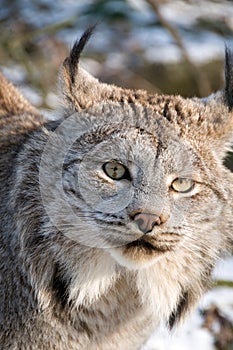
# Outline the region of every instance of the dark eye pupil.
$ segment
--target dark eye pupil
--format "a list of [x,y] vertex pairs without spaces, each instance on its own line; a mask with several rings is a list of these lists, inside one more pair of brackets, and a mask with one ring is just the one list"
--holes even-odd
[[111,161],[113,162],[107,162],[103,164],[102,168],[106,175],[111,178],[115,180],[117,180],[126,179],[131,180],[129,172],[127,168],[122,164],[115,161]]

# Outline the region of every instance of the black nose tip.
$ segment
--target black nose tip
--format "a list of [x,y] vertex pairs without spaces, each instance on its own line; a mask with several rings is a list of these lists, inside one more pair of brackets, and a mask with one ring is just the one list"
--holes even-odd
[[135,215],[133,219],[137,224],[139,228],[144,234],[148,233],[152,231],[154,226],[156,225],[160,225],[161,221],[159,216],[155,214],[147,213],[139,213]]

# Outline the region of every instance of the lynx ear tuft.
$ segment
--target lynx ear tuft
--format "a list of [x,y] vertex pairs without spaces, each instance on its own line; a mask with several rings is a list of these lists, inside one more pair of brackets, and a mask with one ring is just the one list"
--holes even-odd
[[233,106],[233,53],[226,45],[225,50],[225,79],[226,83],[225,88],[225,98],[230,111],[232,110]]
[[76,41],[71,51],[69,56],[65,59],[59,73],[59,85],[60,91],[62,95],[62,105],[64,116],[70,115],[70,114],[83,109],[88,108],[94,104],[106,99],[112,89],[111,87],[106,84],[101,83],[95,78],[81,67],[79,63],[80,55],[85,46],[87,42],[90,38],[96,26],[96,24],[86,30],[80,39]]
[[70,74],[71,82],[74,83],[75,81],[75,77],[77,72],[80,55],[82,52],[85,46],[93,33],[96,26],[96,24],[87,29],[83,34],[80,39],[76,41],[71,51],[69,56],[66,60],[67,66],[68,64]]

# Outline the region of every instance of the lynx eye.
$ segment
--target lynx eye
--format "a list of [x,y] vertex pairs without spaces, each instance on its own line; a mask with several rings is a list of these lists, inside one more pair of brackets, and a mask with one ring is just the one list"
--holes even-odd
[[114,180],[129,179],[130,181],[130,175],[128,169],[122,164],[116,161],[110,161],[112,162],[107,162],[103,164],[103,169],[106,175],[112,179]]
[[189,192],[193,189],[195,184],[194,180],[186,178],[177,178],[172,182],[171,187],[174,191],[181,193],[185,193]]

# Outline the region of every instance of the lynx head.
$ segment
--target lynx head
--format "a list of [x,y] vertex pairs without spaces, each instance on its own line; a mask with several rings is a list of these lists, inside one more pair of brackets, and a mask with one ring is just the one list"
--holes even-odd
[[102,83],[82,69],[79,64],[80,53],[93,30],[88,30],[74,46],[69,56],[64,62],[60,72],[60,83],[63,99],[63,120],[50,138],[45,148],[42,159],[40,173],[41,192],[45,207],[52,221],[64,235],[85,246],[105,249],[115,260],[118,265],[131,270],[140,270],[155,265],[160,267],[161,273],[178,282],[185,294],[195,299],[193,295],[205,287],[214,263],[221,252],[226,250],[232,237],[232,174],[223,165],[223,160],[231,143],[233,134],[233,61],[231,52],[226,48],[226,88],[205,99],[185,99],[179,96],[151,95],[141,90],[133,91]]

